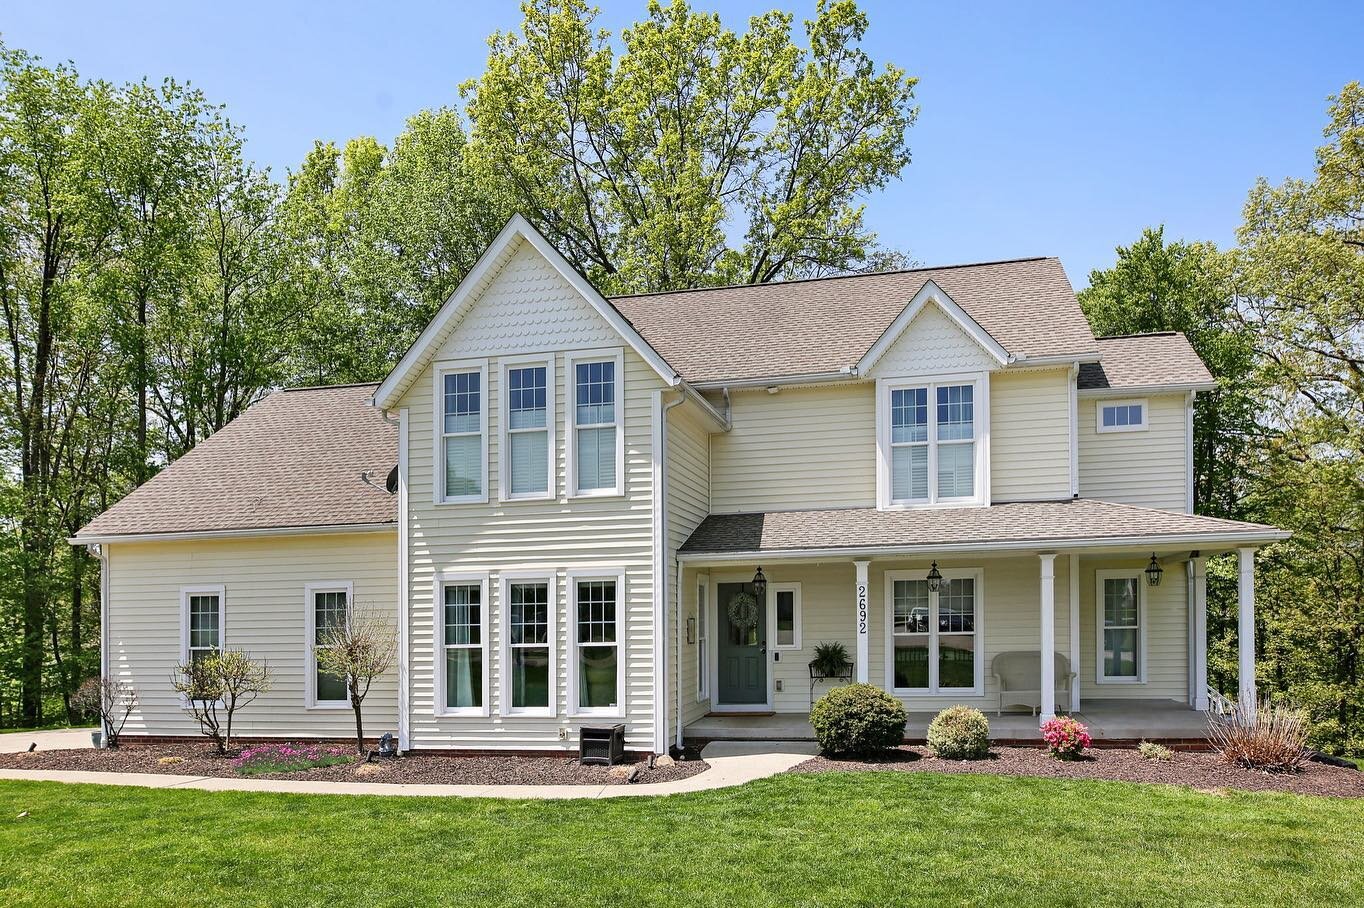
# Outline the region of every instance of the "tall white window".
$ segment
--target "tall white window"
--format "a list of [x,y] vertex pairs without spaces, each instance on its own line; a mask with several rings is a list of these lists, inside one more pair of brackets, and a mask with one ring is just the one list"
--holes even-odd
[[438,462],[443,465],[440,476],[440,499],[447,502],[480,502],[486,500],[487,455],[486,363],[470,368],[448,368],[437,371],[438,431],[439,445]]
[[1097,575],[1098,661],[1098,681],[1102,683],[1122,682],[1127,683],[1140,683],[1144,678],[1142,576],[1140,571],[1098,571]]
[[222,652],[224,645],[224,589],[220,586],[208,587],[187,587],[182,589],[182,660],[187,662],[196,660],[212,653]]
[[569,575],[569,585],[571,601],[570,660],[571,707],[577,714],[623,714],[624,680],[620,657],[620,641],[622,637],[624,573],[604,576]]
[[324,671],[319,664],[318,653],[327,646],[327,636],[334,628],[344,628],[349,620],[350,595],[351,587],[349,583],[316,583],[305,586],[309,639],[307,701],[309,706],[349,706],[346,677]]
[[570,357],[570,371],[572,382],[572,425],[570,431],[570,479],[574,495],[623,494],[623,438],[621,389],[622,357],[618,354],[602,358]]
[[709,672],[708,649],[709,638],[708,629],[709,625],[708,612],[708,588],[709,578],[704,575],[698,577],[696,598],[697,604],[697,650],[696,654],[697,690],[697,701],[708,699],[708,682]]
[[505,644],[503,660],[501,701],[503,714],[555,715],[553,655],[555,647],[553,578],[510,578],[503,576],[503,633]]
[[447,574],[437,580],[437,713],[447,715],[487,715],[487,634],[486,575]]
[[982,425],[988,406],[983,397],[984,382],[975,379],[922,384],[896,381],[883,382],[879,397],[879,441],[881,449],[881,500],[883,506],[983,503],[986,499],[984,459],[985,447]]
[[504,499],[553,497],[554,477],[554,373],[552,360],[525,361],[515,360],[503,364],[502,422],[500,497]]
[[1145,400],[1123,400],[1121,401],[1101,401],[1097,403],[1098,413],[1096,428],[1099,433],[1142,431],[1147,428],[1147,409]]
[[891,641],[888,683],[894,690],[926,694],[972,691],[979,694],[983,688],[980,631],[980,573],[976,571],[946,571],[938,592],[930,592],[923,572],[888,572],[886,576],[887,612]]

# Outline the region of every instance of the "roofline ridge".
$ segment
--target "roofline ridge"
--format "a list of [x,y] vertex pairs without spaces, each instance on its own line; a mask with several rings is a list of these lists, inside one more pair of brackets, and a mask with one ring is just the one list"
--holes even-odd
[[741,283],[614,295],[606,298],[610,300],[617,300],[723,290],[736,290],[786,286],[796,284],[914,273],[929,271],[937,271],[1051,260],[1058,260],[1056,256],[1038,255],[1013,258],[917,267],[913,268],[881,270],[795,279],[762,283]]
[[376,387],[381,383],[376,381],[368,382],[353,382],[332,384],[308,385],[286,387],[279,389],[283,393],[344,389],[349,388]]
[[1141,332],[1096,336],[1096,340],[1102,341],[1107,340],[1126,339],[1142,337],[1173,336],[1186,336],[1184,332],[1175,330],[1164,330],[1160,331]]

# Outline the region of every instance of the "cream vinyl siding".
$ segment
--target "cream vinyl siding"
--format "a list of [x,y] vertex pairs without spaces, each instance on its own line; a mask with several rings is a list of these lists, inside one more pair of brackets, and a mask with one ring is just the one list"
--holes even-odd
[[678,683],[682,694],[683,722],[690,722],[707,712],[709,701],[697,703],[697,644],[687,642],[687,620],[696,617],[696,571],[684,570],[681,591],[681,661],[679,665],[675,623],[678,598],[675,553],[707,515],[709,500],[709,435],[706,426],[697,414],[695,405],[689,403],[669,410],[667,461],[668,483],[668,546],[666,557],[669,579],[667,604],[668,626],[665,637],[665,663],[670,668],[666,702],[668,717],[667,733],[670,742],[675,735]]
[[773,395],[762,389],[731,392],[731,432],[711,435],[711,504],[714,514],[773,510],[876,506],[876,473],[875,385],[865,381],[824,387],[786,388]]
[[1151,588],[1141,576],[1141,620],[1143,624],[1145,683],[1096,683],[1097,619],[1096,615],[1097,571],[1128,570],[1140,577],[1149,560],[1149,555],[1127,559],[1082,559],[1080,586],[1081,610],[1081,681],[1082,711],[1084,698],[1115,699],[1168,699],[1185,701],[1188,687],[1188,613],[1187,580],[1183,564],[1167,564],[1160,586]]
[[1078,403],[1080,495],[1084,497],[1185,512],[1188,476],[1186,398],[1183,394],[1146,396],[1148,429],[1141,431],[1100,433],[1096,431],[1096,416],[1104,398],[1080,397]]
[[1070,498],[1070,454],[1069,389],[1072,379],[1069,369],[1045,370],[997,371],[990,377],[991,492],[993,502],[1056,500]]
[[[603,723],[602,717],[568,717],[568,569],[624,569],[626,589],[619,592],[620,668],[626,672],[626,719],[628,748],[645,750],[653,745],[653,657],[652,445],[654,393],[665,387],[661,379],[566,281],[528,245],[522,244],[502,272],[492,278],[465,318],[444,341],[434,361],[488,356],[488,381],[483,404],[488,415],[488,504],[433,504],[434,455],[433,366],[423,369],[397,407],[408,409],[410,738],[413,749],[576,749],[578,725]],[[498,501],[500,356],[544,353],[555,358],[555,493],[552,500]],[[623,351],[623,375],[617,375],[617,404],[623,407],[625,496],[567,499],[565,460],[571,377],[566,355],[589,350]],[[433,576],[438,572],[485,572],[489,573],[489,717],[435,717]],[[555,717],[501,716],[501,571],[543,571],[556,575],[552,601],[556,609]]]
[[[181,587],[223,586],[223,644],[267,662],[273,676],[273,688],[238,713],[234,721],[234,736],[283,738],[314,737],[348,738],[354,736],[354,718],[351,709],[305,709],[307,650],[305,585],[320,582],[353,582],[352,607],[379,612],[391,619],[396,637],[397,533],[385,532],[109,544],[108,662],[110,674],[137,687],[140,707],[130,718],[124,734],[199,735],[199,728],[169,684],[172,671],[181,658]],[[364,704],[365,731],[372,736],[397,731],[397,674],[394,670],[377,681]]]

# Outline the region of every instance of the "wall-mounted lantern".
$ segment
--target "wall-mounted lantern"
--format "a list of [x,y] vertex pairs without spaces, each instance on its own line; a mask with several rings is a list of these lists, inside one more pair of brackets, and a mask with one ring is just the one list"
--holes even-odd
[[1149,586],[1155,587],[1160,585],[1164,570],[1159,563],[1155,554],[1153,553],[1149,563],[1144,572]]
[[760,566],[756,570],[752,583],[753,591],[756,598],[761,602],[765,597],[767,585],[767,580]]
[[927,583],[927,587],[930,592],[939,592],[943,578],[935,561],[932,563],[926,579]]

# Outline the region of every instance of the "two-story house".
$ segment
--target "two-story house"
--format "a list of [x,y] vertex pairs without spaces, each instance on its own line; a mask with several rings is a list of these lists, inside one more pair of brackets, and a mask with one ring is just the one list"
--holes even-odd
[[[84,528],[72,541],[96,547],[103,566],[103,671],[136,685],[142,700],[126,734],[183,737],[197,728],[168,681],[174,664],[205,649],[240,648],[271,665],[275,687],[240,715],[247,736],[345,737],[351,722],[341,685],[316,667],[317,630],[363,610],[389,616],[398,642],[398,667],[368,699],[369,729],[396,729],[405,749],[542,751],[573,749],[580,726],[625,723],[630,750],[662,751],[686,737],[799,734],[814,698],[841,680],[816,678],[809,666],[817,644],[843,643],[850,677],[891,690],[916,716],[955,703],[1041,714],[1101,706],[1134,736],[1161,737],[1160,710],[1194,718],[1207,707],[1204,562],[1211,553],[1240,552],[1240,627],[1253,627],[1255,548],[1285,535],[1274,528],[1191,515],[1192,400],[1215,383],[1182,335],[1094,338],[1058,260],[1045,258],[605,299],[521,217],[513,219],[382,384],[285,390],[271,395]],[[1241,633],[1241,697],[1254,697],[1253,634]]]

